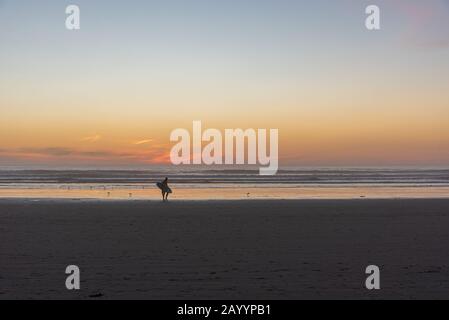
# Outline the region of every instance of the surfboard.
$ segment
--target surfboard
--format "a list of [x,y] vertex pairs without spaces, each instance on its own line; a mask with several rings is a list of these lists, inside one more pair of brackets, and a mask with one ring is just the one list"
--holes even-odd
[[157,182],[156,184],[158,188],[167,193],[172,193],[172,191],[170,187],[166,186],[164,186],[164,184],[160,182]]

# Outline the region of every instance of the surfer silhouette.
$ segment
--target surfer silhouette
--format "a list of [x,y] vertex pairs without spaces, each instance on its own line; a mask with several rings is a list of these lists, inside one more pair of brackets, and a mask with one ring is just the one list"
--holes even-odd
[[156,184],[159,189],[161,189],[162,196],[162,200],[164,201],[168,201],[168,195],[173,192],[172,191],[170,187],[168,185],[168,179],[167,177],[161,182],[157,182]]

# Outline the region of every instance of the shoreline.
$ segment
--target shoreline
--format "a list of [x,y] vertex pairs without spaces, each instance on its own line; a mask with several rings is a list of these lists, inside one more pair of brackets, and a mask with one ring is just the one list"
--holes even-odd
[[169,199],[165,202],[158,198],[97,198],[93,197],[89,198],[71,197],[27,197],[23,196],[15,197],[4,197],[0,196],[0,203],[29,201],[30,202],[60,202],[58,203],[80,202],[87,201],[85,202],[120,203],[126,204],[135,203],[148,203],[152,204],[157,203],[165,204],[176,203],[220,203],[218,202],[229,203],[233,202],[237,203],[276,202],[282,203],[323,202],[354,202],[399,201],[449,201],[449,195],[444,197],[418,197],[414,198],[410,197],[390,197],[386,198],[366,197],[334,198],[250,198],[194,198],[190,199],[178,198]]
[[293,203],[297,202],[301,203],[306,202],[348,202],[355,201],[359,202],[386,201],[428,201],[449,200],[449,195],[446,197],[406,197],[376,198],[372,197],[336,198],[300,198],[296,199],[286,198],[275,198],[223,199],[170,199],[164,203],[161,199],[150,198],[146,199],[139,198],[133,199],[109,198],[59,198],[45,197],[41,198],[25,197],[0,197],[0,204],[4,203],[21,202],[43,202],[60,203],[83,202],[87,202],[91,203],[95,202],[106,203],[148,203],[153,204],[157,203],[166,204],[175,203],[179,204],[184,203],[233,203],[271,202]]
[[[398,199],[449,199],[449,187],[402,187],[380,186],[371,186],[367,187],[312,187],[280,188],[276,187],[266,188],[251,187],[245,188],[176,188],[169,198],[170,201],[189,200],[288,200],[313,199]],[[138,188],[134,189],[104,189],[100,190],[80,189],[0,189],[0,199],[13,198],[44,199],[42,198],[64,199],[133,200],[161,200],[161,194],[159,190]]]

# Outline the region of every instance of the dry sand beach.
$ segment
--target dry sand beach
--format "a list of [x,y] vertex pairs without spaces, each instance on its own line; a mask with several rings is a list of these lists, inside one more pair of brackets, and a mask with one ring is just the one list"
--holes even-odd
[[[449,199],[357,200],[280,200],[174,201],[166,203],[155,201],[129,200],[64,200],[0,199],[0,299],[28,298],[33,299],[131,299],[336,299],[417,298],[434,299],[447,298],[449,290]],[[364,290],[365,266],[376,263],[381,269],[381,291]],[[65,287],[65,267],[72,263],[81,268],[81,291],[68,291]]]

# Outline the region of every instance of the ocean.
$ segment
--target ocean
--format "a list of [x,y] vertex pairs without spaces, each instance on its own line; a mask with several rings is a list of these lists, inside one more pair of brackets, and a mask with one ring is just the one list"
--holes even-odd
[[0,198],[55,198],[138,199],[157,199],[161,196],[155,184],[167,177],[174,192],[171,198],[178,199],[257,199],[284,198],[288,199],[327,198],[440,198],[449,197],[449,169],[434,168],[281,168],[275,176],[260,176],[257,169],[235,169],[159,167],[145,170],[132,170],[114,169],[102,170],[94,169],[86,170],[72,169],[66,170],[4,169],[0,170]]

